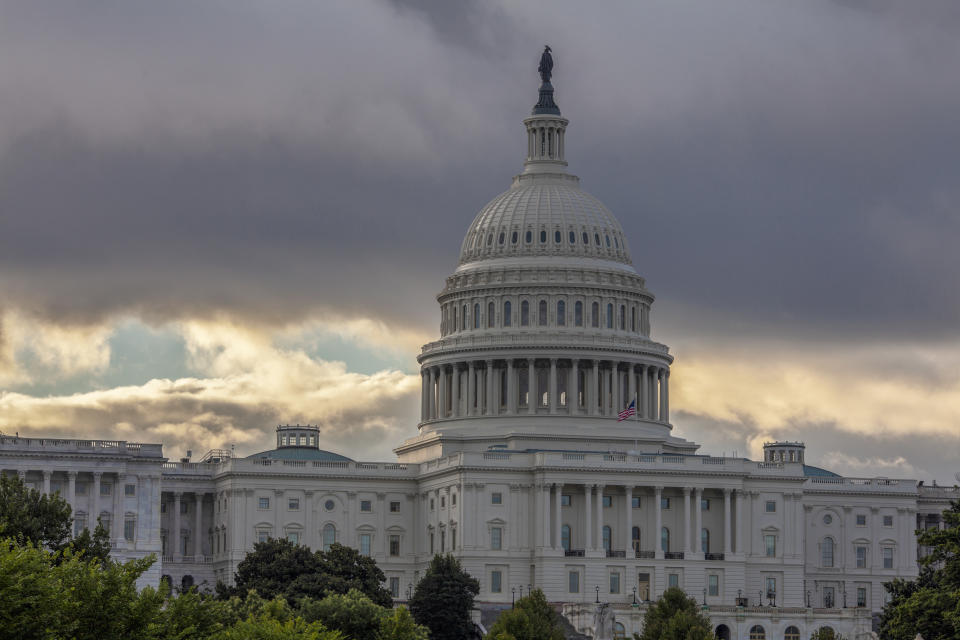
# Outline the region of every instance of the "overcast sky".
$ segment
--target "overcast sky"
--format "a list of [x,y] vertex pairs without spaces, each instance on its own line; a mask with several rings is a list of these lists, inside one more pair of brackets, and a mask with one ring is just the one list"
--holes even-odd
[[554,48],[556,100],[570,122],[567,140],[571,171],[620,218],[638,269],[655,293],[653,337],[672,346],[674,433],[703,444],[702,452],[758,456],[764,439],[805,440],[810,461],[850,475],[907,477],[953,483],[960,454],[960,5],[954,0],[846,0],[802,2],[580,2],[306,1],[0,1],[0,431],[162,442],[169,457],[235,444],[241,454],[269,448],[277,422],[320,423],[325,447],[360,459],[390,459],[392,446],[417,432],[419,346],[439,333],[435,296],[456,263],[462,236],[476,212],[519,172],[526,143],[522,120],[536,100],[536,65],[543,43]]

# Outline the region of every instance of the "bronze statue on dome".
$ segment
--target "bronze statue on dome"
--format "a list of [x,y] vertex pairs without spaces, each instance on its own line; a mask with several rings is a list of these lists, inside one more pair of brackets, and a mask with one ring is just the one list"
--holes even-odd
[[551,54],[551,48],[546,44],[539,63],[538,69],[543,83],[549,83],[551,79],[553,66],[553,60]]

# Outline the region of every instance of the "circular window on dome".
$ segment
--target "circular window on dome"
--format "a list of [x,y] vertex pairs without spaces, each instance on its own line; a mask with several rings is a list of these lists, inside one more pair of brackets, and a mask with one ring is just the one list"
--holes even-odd
[[584,245],[588,245],[589,243],[589,238],[588,233],[584,231],[583,233],[582,231],[582,241]]
[[547,233],[545,230],[541,230],[540,235],[540,242],[542,243],[546,243],[547,241]]
[[532,242],[532,231],[528,230],[525,235],[525,242],[528,243],[528,244]]
[[324,504],[324,508],[328,511],[332,511],[335,507],[335,503],[333,500],[329,499],[327,500],[326,500]]
[[556,229],[555,234],[555,243],[560,245],[562,236],[560,231]]
[[498,244],[503,245],[505,241],[505,233],[501,232],[498,239]]
[[823,523],[826,525],[830,525],[832,522],[832,516],[828,514],[823,516]]
[[595,244],[598,246],[602,245],[601,244],[600,237],[598,233],[595,233]]
[[571,230],[569,233],[569,240],[570,244],[575,244],[576,242],[576,236],[575,232]]
[[511,240],[512,244],[516,244],[518,240],[518,234],[515,230],[514,232],[512,232]]

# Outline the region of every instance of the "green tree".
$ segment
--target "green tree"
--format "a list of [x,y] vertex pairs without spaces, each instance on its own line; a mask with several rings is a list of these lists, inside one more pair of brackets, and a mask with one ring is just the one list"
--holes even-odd
[[960,501],[954,501],[943,514],[945,528],[921,530],[917,534],[919,544],[931,548],[930,553],[920,560],[920,573],[917,579],[911,581],[896,579],[884,585],[891,597],[880,616],[879,635],[885,640],[913,640],[918,633],[926,640],[942,640],[960,638]]
[[257,618],[252,617],[239,622],[227,629],[213,636],[211,640],[342,640],[343,636],[339,632],[326,630],[320,622],[308,623],[300,618],[293,618],[283,622],[267,615],[263,615]]
[[547,601],[541,589],[537,589],[525,597],[521,598],[515,603],[515,607],[502,613],[492,627],[485,640],[563,640],[565,636],[559,621],[559,615]]
[[382,620],[381,628],[376,640],[429,640],[429,632],[427,628],[416,623],[408,609],[403,605],[392,610],[390,614]]
[[372,558],[362,555],[355,549],[334,542],[327,552],[319,552],[320,562],[320,584],[324,594],[347,594],[352,590],[358,590],[375,603],[384,607],[391,607],[393,603],[389,591],[383,586],[385,575]]
[[380,631],[383,620],[388,616],[387,609],[376,604],[358,590],[352,589],[346,594],[331,594],[321,600],[304,599],[300,602],[299,613],[307,622],[320,621],[326,628],[338,630],[349,640],[373,640]]
[[837,632],[832,627],[824,626],[817,629],[811,636],[811,640],[846,640],[845,636]]
[[98,517],[96,528],[92,534],[87,527],[69,543],[74,552],[80,555],[87,560],[97,560],[104,564],[108,561],[111,548],[109,534]]
[[713,636],[710,622],[700,611],[699,606],[695,599],[689,597],[679,588],[673,587],[667,589],[659,600],[649,608],[645,616],[643,634],[633,634],[639,640],[712,640]]
[[258,542],[239,564],[235,576],[235,586],[231,588],[218,585],[217,592],[220,597],[245,596],[249,590],[254,590],[262,597],[272,599],[277,596],[283,596],[291,605],[304,596],[319,599],[326,595],[316,579],[321,567],[319,558],[306,547],[294,544],[286,539],[269,539],[264,542]]
[[57,550],[63,549],[71,532],[71,507],[57,494],[45,494],[34,489],[29,489],[19,477],[15,476],[0,475],[0,536],[14,539]]
[[462,640],[475,637],[475,626],[470,619],[474,598],[479,592],[479,583],[463,570],[458,560],[451,555],[434,555],[424,576],[417,585],[409,604],[410,610],[415,620],[429,629],[431,640]]

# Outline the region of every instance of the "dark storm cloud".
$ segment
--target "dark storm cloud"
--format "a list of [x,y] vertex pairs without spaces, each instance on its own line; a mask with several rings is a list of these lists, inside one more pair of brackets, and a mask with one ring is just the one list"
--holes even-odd
[[379,316],[408,325],[433,326],[433,296],[455,264],[460,240],[473,215],[521,167],[522,119],[535,98],[537,54],[545,41],[555,49],[557,100],[572,122],[568,138],[572,170],[623,220],[637,265],[659,297],[657,332],[670,338],[669,325],[694,307],[704,322],[689,329],[697,333],[776,333],[823,340],[951,335],[960,317],[957,289],[960,194],[960,24],[955,3],[814,3],[792,6],[753,3],[581,6],[460,5],[412,1],[313,5],[309,3],[102,3],[77,9],[39,3],[7,4],[0,32],[0,287],[4,302],[66,323],[129,310],[158,320],[223,312],[272,323],[324,312]]

